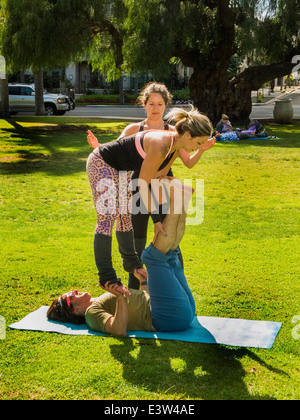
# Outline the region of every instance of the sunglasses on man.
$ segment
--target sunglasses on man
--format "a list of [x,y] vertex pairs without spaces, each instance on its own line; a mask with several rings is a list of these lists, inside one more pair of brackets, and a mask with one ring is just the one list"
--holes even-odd
[[[73,290],[75,291],[71,291],[66,294],[66,298],[67,306],[70,308],[71,305],[70,300],[71,297],[76,296],[77,290]],[[58,299],[58,301],[61,307],[62,307],[61,295]]]

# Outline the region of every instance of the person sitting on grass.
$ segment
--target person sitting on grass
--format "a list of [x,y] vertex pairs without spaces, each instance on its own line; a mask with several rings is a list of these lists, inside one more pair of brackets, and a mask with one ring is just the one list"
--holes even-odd
[[135,274],[140,282],[140,290],[129,289],[129,296],[125,296],[117,290],[118,285],[107,282],[103,288],[108,292],[95,299],[87,292],[83,293],[76,290],[63,294],[54,300],[47,313],[48,319],[62,322],[81,323],[87,323],[90,329],[118,336],[126,336],[128,330],[160,331],[178,331],[187,329],[193,321],[195,314],[195,302],[178,258],[178,247],[184,233],[185,227],[187,205],[193,193],[192,187],[184,186],[178,179],[163,180],[168,187],[170,211],[162,222],[167,235],[158,234],[154,243],[149,245],[143,252],[142,259],[146,266],[148,273],[148,280],[136,270]]
[[233,131],[232,125],[230,121],[229,122],[229,117],[225,114],[223,114],[221,119],[217,125],[216,128],[216,138],[220,138],[223,133],[227,133]]

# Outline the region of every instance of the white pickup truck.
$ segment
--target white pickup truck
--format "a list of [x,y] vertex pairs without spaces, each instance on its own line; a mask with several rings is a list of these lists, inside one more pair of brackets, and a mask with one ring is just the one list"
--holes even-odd
[[[30,111],[33,112],[35,111],[35,92],[34,85],[13,83],[8,85],[9,89],[9,109],[11,114],[15,114],[18,112]],[[44,91],[44,102],[45,106],[46,114],[51,115],[64,115],[67,110],[68,112],[71,108],[70,100],[67,96],[60,94],[50,94]]]

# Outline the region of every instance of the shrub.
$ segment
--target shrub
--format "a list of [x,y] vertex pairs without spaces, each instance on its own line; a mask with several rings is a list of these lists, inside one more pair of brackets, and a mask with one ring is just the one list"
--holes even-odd
[[[81,98],[77,100],[77,103],[120,103],[120,96],[117,94],[100,95],[98,94],[88,94],[90,95],[85,95],[81,96]],[[137,96],[133,95],[125,94],[125,103],[136,103]]]

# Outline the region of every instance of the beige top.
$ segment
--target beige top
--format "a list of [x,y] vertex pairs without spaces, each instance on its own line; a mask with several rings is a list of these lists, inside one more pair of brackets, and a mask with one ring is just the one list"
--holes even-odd
[[[132,331],[139,330],[152,331],[152,318],[150,308],[150,295],[145,291],[130,289],[131,296],[125,298],[127,304],[128,316],[128,323],[127,330]],[[115,314],[116,304],[116,297],[110,293],[105,293],[94,301],[94,302],[87,310],[85,314],[86,321],[89,327],[93,330],[105,333],[105,325],[109,318]]]

